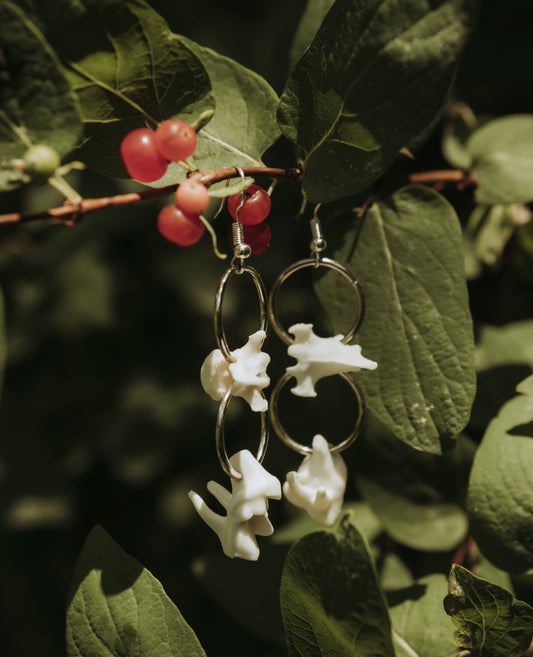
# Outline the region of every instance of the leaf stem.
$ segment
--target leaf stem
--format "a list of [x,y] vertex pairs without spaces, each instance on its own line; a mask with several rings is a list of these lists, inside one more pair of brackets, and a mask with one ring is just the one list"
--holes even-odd
[[58,191],[65,196],[69,203],[76,205],[80,204],[83,200],[79,193],[59,174],[57,172],[48,179],[48,183]]
[[12,131],[22,144],[27,148],[31,148],[33,145],[26,132],[23,128],[18,126],[13,123],[9,117],[5,112],[0,110],[0,117]]
[[200,221],[201,220],[205,227],[208,231],[210,235],[212,242],[213,251],[217,258],[223,260],[227,258],[227,254],[221,253],[218,248],[217,241],[217,237],[215,232],[210,222],[206,218],[199,214]]

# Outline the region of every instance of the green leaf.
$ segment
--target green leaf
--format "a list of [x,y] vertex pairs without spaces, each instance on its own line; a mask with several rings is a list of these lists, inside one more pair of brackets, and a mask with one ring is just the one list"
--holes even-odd
[[405,563],[393,552],[389,552],[382,556],[379,570],[381,586],[385,592],[393,591],[413,585],[413,576]]
[[213,169],[230,166],[262,166],[261,156],[281,135],[276,121],[277,95],[264,78],[234,61],[184,38],[184,43],[194,52],[208,71],[216,100],[216,112],[208,126],[200,131],[197,150],[192,159],[194,166],[201,169]]
[[515,217],[515,205],[495,205],[491,206],[477,206],[472,213],[465,230],[465,238],[470,240],[475,257],[488,266],[495,266],[500,259],[505,248],[516,228]]
[[422,578],[412,585],[406,588],[389,595],[390,613],[396,657],[455,657],[455,652],[451,624],[442,607],[442,600],[446,590],[446,579],[444,575],[438,574],[433,574]]
[[[54,3],[35,3],[35,10],[46,30],[47,35],[65,65],[69,78],[81,105],[85,129],[84,141],[75,156],[96,171],[109,176],[128,177],[119,152],[120,142],[127,133],[136,128],[144,127],[146,119],[150,123],[177,116],[191,123],[204,111],[215,106],[207,73],[198,58],[185,44],[183,40],[172,34],[163,18],[142,0],[81,0],[74,5],[70,0],[62,0]],[[171,165],[167,174],[157,186],[167,184],[169,175],[174,181],[183,173],[177,165]]]
[[533,567],[533,376],[529,376],[516,388],[520,394],[504,404],[497,416],[489,425],[475,457],[470,480],[467,504],[472,533],[484,555],[495,565],[510,572],[521,572]]
[[468,479],[475,450],[475,444],[463,435],[459,438],[456,448],[443,456],[416,451],[401,441],[369,417],[367,428],[347,457],[350,471],[355,473],[358,487],[385,529],[394,540],[415,549],[433,551],[451,550],[465,537],[468,527],[466,515],[462,507],[466,496]]
[[64,156],[70,152],[79,140],[82,125],[74,95],[57,59],[41,32],[16,4],[3,0],[0,4],[0,77],[0,191],[12,189],[29,181],[29,177],[20,170],[10,166],[10,160],[21,159],[32,144],[45,144],[55,149],[60,156]]
[[[365,356],[379,363],[375,371],[357,373],[356,378],[362,384],[370,411],[399,438],[417,449],[437,453],[461,432],[468,420],[475,389],[472,325],[464,276],[460,227],[453,208],[435,191],[419,186],[410,186],[373,205],[361,221],[352,215],[332,221],[327,236],[334,258],[351,269],[363,287],[366,297],[366,314],[358,335]],[[317,283],[317,290],[336,331],[345,334],[351,325],[355,314],[353,291],[338,274],[329,273]]]
[[138,562],[123,551],[102,528],[97,526],[89,534],[77,564],[71,596],[67,610],[67,653],[69,657],[108,657],[112,655],[119,657],[204,657],[205,653],[194,633],[184,620],[179,611],[167,596],[158,580]]
[[[270,540],[276,544],[291,544],[302,538],[306,535],[324,529],[306,513],[302,513],[293,520],[282,527],[278,528]],[[380,532],[382,528],[378,519],[367,503],[363,502],[354,502],[343,505],[343,511],[352,511],[352,516],[359,532],[364,536],[368,543],[372,542]]]
[[515,600],[509,592],[483,579],[477,577],[461,566],[453,565],[449,577],[449,593],[444,600],[445,610],[451,617],[456,629],[454,639],[458,648],[470,650],[472,657],[521,657],[529,646],[533,635],[533,608],[524,602]]
[[478,383],[476,396],[472,411],[471,424],[483,432],[494,416],[494,410],[499,408],[515,394],[516,385],[523,379],[533,372],[533,320],[526,320],[498,327],[487,325],[480,326],[478,333],[478,341],[475,352],[475,362],[478,373]]
[[443,155],[451,166],[465,170],[469,168],[471,164],[471,157],[467,150],[466,145],[468,139],[477,125],[477,120],[470,108],[466,105],[462,103],[455,103],[451,108],[450,112],[444,123],[442,133],[442,147]]
[[288,553],[283,574],[280,594],[282,611],[287,639],[289,657],[342,657],[349,655],[356,657],[394,657],[394,652],[390,632],[390,625],[385,598],[378,582],[374,565],[366,543],[354,525],[351,513],[343,517],[337,532],[322,531],[308,535],[295,544]]
[[485,124],[473,133],[467,143],[467,149],[472,161],[470,176],[480,182],[475,197],[479,203],[488,204],[524,203],[533,201],[533,192],[531,181],[533,174],[533,115],[514,115],[496,119]]
[[289,58],[289,63],[291,69],[297,61],[313,40],[325,16],[333,4],[335,0],[308,0],[306,7],[302,15],[290,49]]
[[409,145],[437,115],[445,100],[454,75],[457,58],[469,31],[473,0],[439,0],[428,5],[427,0],[411,0],[401,8],[395,0],[336,0],[310,46],[294,67],[281,98],[278,117],[283,134],[305,151],[303,189],[310,203],[329,202],[361,191],[385,172],[401,148]]

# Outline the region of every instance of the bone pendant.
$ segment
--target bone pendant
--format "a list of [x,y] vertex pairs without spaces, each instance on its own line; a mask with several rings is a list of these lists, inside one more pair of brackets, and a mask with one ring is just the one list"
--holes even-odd
[[294,341],[288,348],[288,354],[297,360],[297,364],[287,367],[287,372],[292,374],[297,380],[297,385],[290,390],[295,395],[305,397],[316,397],[315,385],[318,380],[324,377],[345,372],[356,371],[362,368],[373,370],[377,367],[377,363],[362,356],[360,345],[346,345],[342,343],[343,335],[337,335],[333,337],[322,338],[314,334],[312,324],[298,323],[287,329],[295,337]]
[[245,346],[230,352],[235,361],[230,363],[225,359],[220,349],[213,350],[207,357],[202,365],[200,375],[203,388],[215,400],[221,400],[230,388],[232,395],[244,398],[249,404],[252,411],[261,412],[266,411],[268,406],[267,401],[263,395],[262,390],[270,384],[270,379],[266,372],[266,368],[270,361],[270,355],[260,351],[267,333],[260,330],[250,336]]
[[331,526],[337,521],[342,508],[347,478],[347,468],[340,454],[331,455],[328,443],[322,435],[316,435],[313,440],[312,447],[312,453],[304,458],[298,470],[288,473],[283,488],[283,493],[286,499],[293,504],[304,509],[312,519],[324,526]]
[[219,537],[224,553],[231,558],[240,558],[255,561],[259,556],[259,549],[255,535],[267,536],[273,534],[273,528],[268,517],[268,499],[281,499],[281,485],[278,479],[265,470],[248,450],[242,450],[230,458],[230,464],[243,475],[241,480],[231,479],[232,489],[231,494],[226,488],[214,481],[208,483],[207,488],[226,510],[226,515],[220,515],[211,510],[200,496],[193,491],[189,491],[189,497],[200,516]]

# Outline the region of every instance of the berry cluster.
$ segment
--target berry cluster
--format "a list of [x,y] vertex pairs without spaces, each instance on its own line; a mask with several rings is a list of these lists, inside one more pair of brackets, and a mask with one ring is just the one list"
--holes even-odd
[[[131,132],[123,139],[120,149],[123,161],[131,177],[141,182],[153,182],[160,179],[165,173],[170,161],[184,161],[194,153],[197,143],[197,133],[187,122],[177,119],[169,119],[162,122],[155,131],[148,128],[140,128]],[[206,209],[209,202],[209,194],[205,185],[193,180],[185,180],[176,190],[176,203],[163,208],[159,215],[157,225],[162,235],[171,241],[183,246],[188,246],[197,242],[203,235],[205,228],[199,216]]]
[[[153,182],[160,179],[165,173],[170,161],[184,161],[194,153],[197,143],[197,135],[194,129],[185,121],[177,119],[164,120],[154,131],[148,128],[141,128],[131,131],[122,141],[120,151],[127,170],[133,179],[142,182]],[[210,199],[207,187],[194,179],[187,179],[178,185],[176,192],[176,203],[163,208],[159,213],[157,224],[159,232],[167,239],[181,246],[189,246],[199,241],[206,229],[200,215],[207,208]],[[244,240],[251,248],[253,255],[262,253],[270,246],[271,232],[269,226],[263,222],[270,212],[271,203],[269,194],[262,188],[256,185],[250,185],[243,194],[239,193],[228,198],[228,209],[232,217],[243,225]],[[230,231],[230,246],[234,247]]]
[[123,139],[120,148],[122,158],[128,172],[133,179],[142,182],[153,182],[160,179],[165,173],[170,161],[181,161],[191,156],[195,151],[197,142],[197,135],[195,131],[187,122],[177,119],[168,119],[160,124],[155,131],[148,128],[140,128],[132,131]]

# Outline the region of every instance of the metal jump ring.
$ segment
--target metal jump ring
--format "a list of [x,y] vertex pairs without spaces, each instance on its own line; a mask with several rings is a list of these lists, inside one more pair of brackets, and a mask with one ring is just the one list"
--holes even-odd
[[[215,436],[216,440],[216,449],[219,460],[224,471],[231,477],[237,480],[242,479],[242,474],[235,470],[230,464],[225,444],[224,422],[227,408],[232,397],[231,388],[228,389],[220,403],[217,416]],[[268,410],[260,412],[261,422],[261,431],[260,442],[256,458],[259,463],[261,463],[265,455],[268,443],[269,431],[269,421]]]
[[[286,372],[279,380],[271,395],[269,407],[270,407],[270,418],[275,431],[281,440],[289,447],[301,454],[306,455],[312,453],[312,447],[299,443],[290,437],[281,423],[278,413],[278,399],[281,391],[289,379],[293,377],[292,373]],[[330,448],[330,454],[338,453],[348,448],[357,438],[362,428],[366,411],[366,406],[363,393],[358,385],[352,377],[347,373],[340,373],[340,376],[345,379],[355,393],[359,406],[359,413],[353,430],[345,440]]]
[[351,340],[359,328],[364,317],[365,305],[365,300],[362,288],[351,272],[337,261],[327,258],[309,258],[295,262],[284,270],[278,277],[271,291],[269,299],[269,315],[271,323],[277,335],[285,344],[290,345],[294,340],[287,331],[283,328],[276,315],[276,303],[279,290],[282,284],[295,272],[305,268],[311,267],[315,268],[324,267],[338,272],[346,279],[355,290],[359,304],[358,312],[352,327],[342,340],[342,344],[348,344]]
[[214,325],[217,345],[228,362],[232,362],[235,360],[231,353],[224,331],[222,316],[223,297],[226,285],[231,274],[235,274],[240,275],[244,273],[249,273],[254,282],[258,294],[260,307],[260,329],[266,332],[268,320],[267,301],[267,295],[264,283],[260,275],[253,267],[240,264],[232,264],[226,271],[220,280],[215,297],[215,302]]

